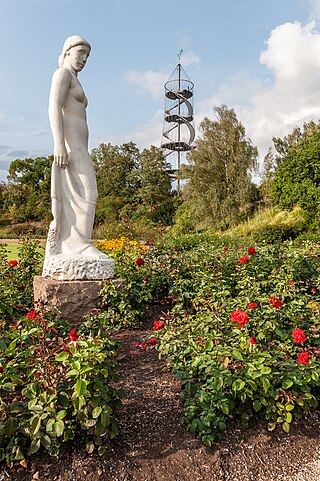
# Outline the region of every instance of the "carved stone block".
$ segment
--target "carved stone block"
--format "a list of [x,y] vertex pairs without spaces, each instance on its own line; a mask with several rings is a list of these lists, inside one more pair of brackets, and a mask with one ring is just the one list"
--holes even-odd
[[34,289],[34,299],[36,303],[40,301],[49,306],[53,306],[59,309],[61,313],[61,318],[69,320],[76,323],[80,322],[83,316],[89,314],[91,310],[98,307],[100,291],[102,287],[102,282],[98,280],[73,280],[63,281],[45,278],[40,276],[35,276],[33,285]]

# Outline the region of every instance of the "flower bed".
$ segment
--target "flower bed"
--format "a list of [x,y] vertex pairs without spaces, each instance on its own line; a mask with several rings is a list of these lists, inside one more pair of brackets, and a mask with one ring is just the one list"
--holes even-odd
[[197,433],[208,446],[220,438],[230,419],[239,419],[244,427],[252,419],[258,417],[266,418],[270,431],[280,424],[285,431],[289,431],[291,423],[304,411],[317,406],[320,365],[320,306],[317,287],[320,266],[318,250],[295,249],[289,244],[282,246],[247,248],[217,248],[206,244],[189,251],[184,257],[185,272],[177,277],[171,289],[176,305],[164,328],[159,331],[160,342],[158,348],[161,355],[165,355],[177,378],[182,380],[182,396],[185,406],[184,421],[192,432]]

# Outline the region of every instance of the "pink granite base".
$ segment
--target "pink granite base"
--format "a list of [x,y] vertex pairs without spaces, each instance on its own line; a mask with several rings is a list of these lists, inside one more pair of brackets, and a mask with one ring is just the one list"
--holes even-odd
[[61,318],[69,320],[76,323],[81,322],[83,316],[89,314],[91,310],[98,307],[100,295],[99,296],[103,281],[95,280],[82,280],[62,281],[41,277],[43,276],[35,276],[33,285],[34,289],[34,298],[35,302],[42,301],[44,305],[56,307],[61,313]]

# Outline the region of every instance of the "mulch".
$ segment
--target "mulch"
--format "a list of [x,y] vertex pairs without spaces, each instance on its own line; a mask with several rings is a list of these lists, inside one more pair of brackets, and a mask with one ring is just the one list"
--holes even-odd
[[149,345],[145,351],[133,344],[147,342],[152,335],[152,325],[154,320],[164,315],[169,306],[157,305],[147,311],[143,329],[122,331],[116,338],[122,343],[123,351],[119,355],[119,362],[122,373],[122,378],[119,385],[124,391],[123,407],[118,415],[120,434],[114,441],[112,449],[105,460],[94,454],[89,455],[81,446],[70,444],[63,449],[59,461],[54,460],[44,452],[38,453],[29,460],[27,468],[20,466],[10,469],[4,466],[0,467],[0,481],[29,481],[33,480],[50,481],[161,481],[320,481],[320,412],[315,410],[306,414],[298,424],[293,425],[288,435],[280,430],[269,432],[263,421],[243,432],[236,423],[232,423],[221,442],[217,442],[211,449],[205,447],[202,442],[187,431],[179,422],[184,410],[180,398],[180,385],[167,370],[164,361],[158,359],[157,351]]

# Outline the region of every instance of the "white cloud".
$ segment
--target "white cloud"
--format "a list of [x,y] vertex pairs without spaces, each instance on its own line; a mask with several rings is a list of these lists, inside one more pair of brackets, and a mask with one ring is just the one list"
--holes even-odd
[[266,49],[261,53],[260,62],[265,65],[270,73],[269,78],[262,80],[244,75],[237,75],[221,86],[214,96],[199,103],[196,107],[196,119],[197,123],[205,116],[213,118],[212,107],[223,104],[235,109],[238,117],[245,127],[247,134],[258,148],[261,159],[272,144],[272,137],[282,137],[292,131],[294,127],[299,126],[312,119],[317,121],[320,117],[320,34],[315,27],[315,23],[311,22],[304,26],[299,22],[283,24],[272,30],[266,44]]
[[201,63],[201,58],[197,55],[195,54],[191,51],[186,51],[188,52],[184,52],[181,58],[181,63],[183,66],[187,66],[194,65]]
[[157,98],[163,95],[164,87],[165,82],[168,80],[168,73],[158,72],[152,71],[140,72],[133,70],[126,72],[125,77],[128,82],[137,86],[139,92],[147,91],[153,98]]
[[310,17],[313,19],[319,20],[320,18],[320,0],[310,0],[311,8],[311,13]]

